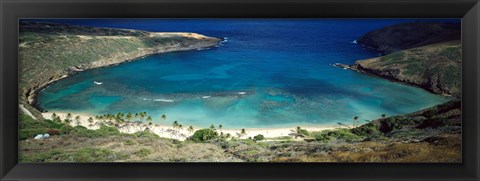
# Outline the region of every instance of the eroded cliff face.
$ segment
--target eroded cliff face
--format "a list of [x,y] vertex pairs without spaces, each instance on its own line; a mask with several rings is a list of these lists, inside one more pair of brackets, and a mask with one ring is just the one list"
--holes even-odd
[[357,61],[353,67],[359,71],[380,76],[388,79],[407,83],[419,86],[433,93],[438,94],[452,96],[461,96],[461,46],[459,41],[453,41],[451,42],[436,44],[410,49],[375,58]]
[[460,40],[461,36],[461,24],[459,23],[424,22],[416,22],[412,23],[405,23],[389,26],[369,32],[358,39],[357,42],[362,45],[378,51],[384,54],[388,54],[399,51],[417,47],[457,40]]
[[163,33],[134,30],[90,27],[75,26],[50,23],[20,22],[19,51],[19,89],[20,101],[29,104],[34,104],[36,92],[43,87],[53,82],[66,77],[77,72],[89,69],[113,65],[133,60],[151,54],[161,53],[175,51],[193,50],[210,47],[217,46],[220,39],[193,33],[178,32],[172,33]]

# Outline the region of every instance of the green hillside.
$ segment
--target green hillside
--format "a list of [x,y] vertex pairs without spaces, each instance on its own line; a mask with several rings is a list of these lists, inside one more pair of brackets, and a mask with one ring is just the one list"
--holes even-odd
[[461,51],[461,46],[460,41],[445,42],[447,43],[434,44],[421,47],[404,50],[384,56],[365,60],[356,61],[355,68],[359,70],[393,80],[407,83],[419,86],[429,91],[437,94],[459,96],[461,95],[461,64],[462,60]]
[[[151,54],[173,51],[191,50],[208,47],[216,46],[220,39],[205,36],[194,33],[158,33],[135,30],[89,27],[76,26],[48,23],[24,22],[20,21],[19,49],[19,98],[21,103],[30,104],[35,104],[35,94],[38,89],[54,81],[83,70],[117,64]],[[26,109],[33,110],[28,105]]]

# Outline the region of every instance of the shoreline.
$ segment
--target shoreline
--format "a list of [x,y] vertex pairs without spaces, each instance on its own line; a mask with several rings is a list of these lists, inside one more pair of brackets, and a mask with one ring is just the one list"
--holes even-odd
[[[217,47],[219,43],[222,39],[219,39],[215,44],[206,46],[192,46],[176,49],[169,49],[162,51],[158,51],[148,52],[144,54],[128,59],[118,62],[109,64],[99,65],[95,67],[86,67],[82,69],[77,69],[72,71],[68,71],[67,74],[61,76],[57,78],[54,78],[47,82],[42,84],[37,88],[27,92],[26,99],[27,103],[31,106],[36,109],[41,113],[44,113],[44,110],[40,106],[38,102],[38,93],[52,84],[64,79],[82,72],[102,68],[106,68],[119,65],[125,63],[136,61],[150,55],[161,54],[173,52],[192,51],[196,50],[197,51],[208,50],[208,49]],[[91,62],[94,63],[96,62]]]
[[339,63],[333,63],[332,66],[344,69],[345,70],[350,70],[359,73],[375,77],[381,78],[387,80],[391,82],[398,83],[404,85],[410,86],[422,89],[423,90],[432,94],[448,98],[457,98],[460,96],[449,95],[451,94],[446,94],[442,93],[442,94],[434,92],[433,91],[421,86],[421,85],[416,84],[398,80],[392,77],[383,76],[378,74],[372,73],[362,68],[362,69],[357,68],[361,65],[359,65],[356,63],[351,65]]
[[[209,127],[196,128],[192,131],[188,131],[188,126],[181,129],[177,129],[170,125],[166,125],[155,123],[149,125],[145,122],[137,122],[134,121],[116,124],[112,124],[122,133],[132,134],[141,131],[150,131],[163,138],[177,139],[183,141],[190,136],[192,136],[194,132],[200,129],[204,129]],[[276,138],[285,136],[294,137],[296,136],[290,134],[295,132],[296,127],[282,127],[278,128],[244,128],[246,133],[245,135],[241,135],[240,138],[244,139],[255,136],[259,134],[263,135],[266,138]],[[95,119],[95,115],[85,113],[71,112],[72,122],[68,125],[77,126],[77,123],[74,117],[79,116],[80,120],[78,125],[94,130],[99,129],[101,124],[109,124],[110,121],[103,121]],[[344,128],[344,126],[333,126],[306,126],[301,128],[309,131],[318,131],[331,130],[339,128]],[[221,129],[215,128],[220,135],[222,131],[224,135],[229,134],[233,137],[238,137],[241,131],[241,128],[237,129],[225,128]],[[66,119],[68,112],[60,112],[50,112],[42,113],[42,116],[47,119],[50,119],[54,113],[62,120]],[[88,122],[89,117],[93,118],[93,122]],[[292,138],[292,140],[304,140],[301,137],[296,139]]]

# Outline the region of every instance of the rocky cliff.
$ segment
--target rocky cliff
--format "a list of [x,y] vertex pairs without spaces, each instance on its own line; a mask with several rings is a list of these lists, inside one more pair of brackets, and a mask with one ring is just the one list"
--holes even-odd
[[382,53],[387,54],[399,51],[422,46],[446,42],[456,40],[460,40],[461,34],[461,23],[426,22],[415,22],[413,23],[403,23],[389,26],[369,32],[358,39],[357,42],[362,45],[376,50]]

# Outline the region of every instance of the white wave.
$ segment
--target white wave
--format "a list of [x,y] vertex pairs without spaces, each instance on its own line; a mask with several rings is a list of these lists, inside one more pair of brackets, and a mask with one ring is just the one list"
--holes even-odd
[[357,40],[355,40],[350,43],[357,44]]
[[101,85],[104,83],[102,82],[100,82],[94,81],[94,84]]
[[207,48],[198,48],[196,49],[200,51],[203,50],[207,50],[212,48],[209,47],[205,47]]
[[238,92],[239,95],[243,95],[247,93],[245,92]]
[[228,37],[224,37],[222,41],[220,42],[227,42],[228,41]]
[[210,96],[204,96],[201,98],[206,99],[212,97]]
[[174,102],[174,100],[168,99],[153,99],[153,101],[158,102]]

